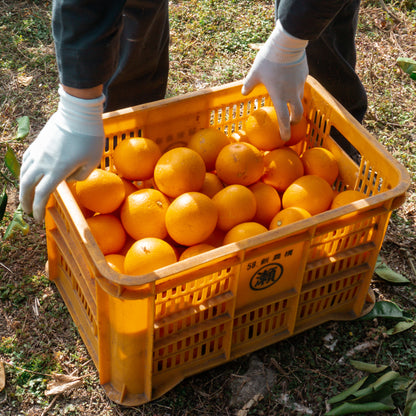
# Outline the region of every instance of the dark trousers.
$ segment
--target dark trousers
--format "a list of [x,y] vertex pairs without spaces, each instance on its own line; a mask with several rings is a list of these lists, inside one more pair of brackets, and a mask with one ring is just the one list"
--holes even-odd
[[[310,75],[319,81],[360,123],[362,121],[367,109],[367,96],[364,88],[355,70],[356,60],[356,55],[355,38],[357,27],[360,0],[353,0],[345,5],[326,28],[318,38],[309,42],[306,50]],[[278,10],[279,0],[275,0],[276,9],[276,19],[278,16]]]
[[107,98],[105,106],[105,112],[153,101],[164,98],[166,91],[169,66],[169,25],[168,0],[127,0],[123,13],[123,23],[120,41],[120,48],[119,59],[116,71],[104,87],[104,92]]
[[[116,71],[105,86],[107,98],[105,110],[109,111],[160,99],[165,96],[169,69],[169,20],[167,0],[127,0],[123,15],[123,26],[120,44],[119,62]],[[367,109],[367,99],[365,90],[355,70],[356,60],[355,37],[357,25],[360,0],[353,0],[346,5],[326,28],[318,39],[310,41],[307,48],[308,65],[310,74],[320,82],[357,120],[361,122]],[[279,0],[275,0],[277,17]]]

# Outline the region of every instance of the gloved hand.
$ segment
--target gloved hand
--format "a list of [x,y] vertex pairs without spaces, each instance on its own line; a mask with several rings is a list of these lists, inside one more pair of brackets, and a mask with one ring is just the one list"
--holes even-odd
[[102,119],[104,95],[98,98],[88,100],[74,97],[65,92],[61,85],[59,91],[60,99],[57,111],[51,117],[35,140],[24,153],[20,176],[20,200],[23,210],[27,213],[33,212],[34,219],[40,222],[43,218],[46,204],[49,196],[61,181],[67,179],[82,180],[86,178],[99,163],[104,149],[104,132]]
[[[282,140],[288,141],[290,137],[290,122],[296,123],[300,121],[303,113],[302,102],[305,81],[308,74],[308,69],[305,49],[309,41],[293,37],[282,26],[278,19],[275,28],[266,42],[259,51],[251,68],[244,81],[241,94],[245,95],[249,94],[256,85],[260,83],[264,84],[271,98],[277,115]],[[288,104],[290,105],[291,114],[289,113]]]

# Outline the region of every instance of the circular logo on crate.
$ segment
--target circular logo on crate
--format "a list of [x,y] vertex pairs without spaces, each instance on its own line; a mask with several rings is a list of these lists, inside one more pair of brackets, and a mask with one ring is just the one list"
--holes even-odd
[[274,284],[279,280],[283,273],[283,266],[278,263],[271,263],[264,266],[257,270],[255,274],[251,277],[250,282],[250,289],[257,291],[266,289],[270,287]]

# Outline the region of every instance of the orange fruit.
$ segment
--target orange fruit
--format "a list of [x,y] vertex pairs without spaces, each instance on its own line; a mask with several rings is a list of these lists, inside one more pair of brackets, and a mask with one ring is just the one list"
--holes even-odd
[[221,149],[225,146],[230,143],[230,141],[225,133],[213,127],[205,128],[198,131],[192,135],[188,143],[188,147],[194,150],[201,156],[205,163],[207,172],[211,171],[215,169],[215,162],[218,155]]
[[264,155],[265,172],[262,178],[263,182],[274,187],[279,192],[284,192],[289,185],[295,180],[304,174],[304,168],[299,156],[294,150],[285,147],[273,150]]
[[125,197],[138,190],[139,189],[135,184],[128,180],[124,178],[121,178],[125,189]]
[[285,141],[285,146],[293,146],[297,144],[301,141],[305,139],[307,134],[307,128],[308,126],[307,121],[305,116],[303,114],[303,116],[299,122],[295,124],[291,124],[290,129],[291,127],[291,134],[290,138],[286,143]]
[[98,214],[86,219],[86,221],[100,249],[104,255],[113,254],[119,252],[124,246],[126,239],[126,233],[119,219],[111,214]]
[[247,136],[247,140],[257,148],[261,150],[272,150],[283,146],[286,143],[281,139],[277,117],[275,110],[273,106],[263,106],[253,111],[246,119],[244,130]]
[[275,188],[265,183],[261,182],[257,182],[249,187],[249,188],[253,193],[256,199],[256,213],[254,217],[253,221],[257,222],[265,226],[269,226],[271,220],[281,208],[281,200],[279,195]]
[[254,217],[256,213],[256,199],[253,192],[247,187],[238,184],[234,184],[226,187],[213,196],[212,200],[218,209],[218,221],[217,226],[220,230],[227,231],[239,223],[244,222],[251,221]]
[[238,184],[247,186],[253,184],[261,178],[264,170],[264,164],[261,152],[254,146],[248,143],[243,142],[239,143],[231,143],[224,147],[218,155],[215,166],[217,175],[225,184]]
[[306,209],[311,215],[314,215],[323,212],[329,208],[333,199],[333,190],[326,180],[317,175],[306,175],[297,179],[287,188],[282,197],[282,204],[283,208],[294,207],[298,207]]
[[97,168],[93,170],[89,176],[84,180],[76,182],[75,187],[75,192],[78,200],[82,206],[94,212],[104,214],[110,213],[114,211],[120,206],[124,199],[125,195],[125,189],[122,179],[116,174],[112,172]]
[[218,228],[216,228],[213,232],[203,243],[211,245],[215,247],[219,247],[222,246],[224,237],[226,233],[226,232]]
[[299,207],[288,207],[278,212],[273,218],[270,223],[269,228],[270,230],[282,227],[282,226],[290,224],[303,219],[311,217],[310,213],[304,209]]
[[166,213],[166,226],[169,236],[176,242],[182,245],[189,246],[201,243],[209,237],[216,227],[218,216],[217,208],[212,200],[206,195],[199,192],[188,192],[181,195],[172,201]]
[[266,227],[256,222],[244,222],[239,224],[238,224],[229,230],[225,235],[223,243],[224,245],[243,240],[254,236],[269,231]]
[[224,186],[220,179],[219,179],[217,175],[211,172],[206,172],[204,182],[202,187],[200,190],[200,192],[210,197],[211,198],[219,191],[224,188]]
[[165,216],[170,202],[166,196],[158,190],[149,188],[139,190],[127,196],[120,210],[120,219],[125,229],[130,236],[137,240],[147,237],[165,238],[167,234],[165,223]]
[[186,192],[199,191],[204,183],[206,170],[205,163],[201,156],[194,150],[184,147],[178,147],[170,150],[163,154],[157,163],[154,170],[154,181],[158,189],[170,197],[174,198]]
[[149,273],[160,268],[176,262],[177,259],[175,251],[171,245],[165,241],[158,238],[148,237],[135,241],[126,254],[124,264],[124,273],[131,275],[139,275]]
[[76,192],[76,181],[68,181],[67,184],[81,212],[85,218],[87,218],[95,214],[94,213],[94,212],[90,210],[83,206],[83,205],[79,200],[78,196]]
[[108,265],[115,271],[119,273],[124,273],[124,264],[125,256],[120,254],[110,254],[105,256],[105,260],[106,260]]
[[358,200],[365,198],[366,198],[366,195],[358,191],[354,190],[346,190],[337,194],[334,198],[331,205],[330,209],[334,209],[351,203]]
[[118,173],[120,176],[130,180],[143,180],[151,178],[153,175],[153,171],[157,161],[161,157],[162,153],[158,145],[153,140],[141,137],[135,137],[126,139],[120,142],[114,150],[113,155],[113,161]]
[[331,185],[334,183],[338,176],[339,170],[337,161],[332,153],[328,150],[324,148],[320,147],[314,147],[306,150],[301,156],[301,160],[303,164],[305,173],[307,175],[316,175],[321,177],[327,181]]
[[206,243],[199,243],[201,244],[194,245],[186,248],[182,253],[179,258],[179,260],[183,260],[194,256],[211,250],[215,248],[214,246]]

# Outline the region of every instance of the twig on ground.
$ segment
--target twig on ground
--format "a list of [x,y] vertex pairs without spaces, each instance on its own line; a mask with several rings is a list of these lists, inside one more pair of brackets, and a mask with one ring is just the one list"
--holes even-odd
[[389,9],[383,0],[379,0],[380,5],[381,7],[395,22],[400,23],[401,23],[401,19],[391,10]]
[[4,391],[4,397],[1,401],[0,399],[0,405],[7,402],[7,396],[8,398],[7,393],[8,392]]
[[401,55],[405,56],[406,54],[406,53],[402,48],[400,44],[398,43],[397,39],[397,35],[396,35],[392,32],[390,32],[390,38],[392,41],[400,51]]
[[52,377],[52,375],[50,375],[43,373],[37,372],[20,367],[9,362],[5,360],[3,360],[3,363],[18,370],[29,373],[42,376],[45,377]]
[[[70,376],[74,376],[75,372],[76,373],[82,368],[89,364],[92,360],[93,359],[90,359],[88,360],[84,363],[78,367],[71,373],[70,372]],[[82,375],[81,377],[83,377]]]
[[414,278],[416,279],[416,268],[413,262],[412,256],[410,252],[405,248],[404,247],[400,247],[400,251],[401,251],[405,254],[410,267]]
[[43,411],[41,415],[41,416],[45,416],[47,413],[52,407],[56,401],[58,397],[58,395],[56,395],[49,404]]
[[2,263],[0,261],[0,266],[2,266],[4,268],[13,275],[14,274],[12,270]]

